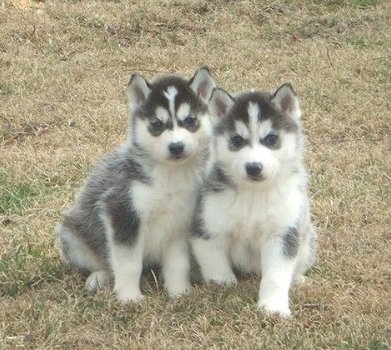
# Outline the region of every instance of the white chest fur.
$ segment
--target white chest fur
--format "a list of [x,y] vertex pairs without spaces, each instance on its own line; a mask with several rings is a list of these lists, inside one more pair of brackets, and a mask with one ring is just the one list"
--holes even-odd
[[195,169],[191,167],[184,167],[180,169],[172,167],[165,168],[161,167],[154,171],[151,184],[135,183],[131,186],[130,194],[141,221],[140,232],[144,240],[144,255],[147,259],[154,260],[160,259],[162,249],[164,249],[165,243],[189,234],[189,230],[190,222],[194,209],[196,197],[196,192],[198,184]]
[[211,234],[220,236],[228,245],[231,258],[241,270],[249,272],[259,272],[259,266],[260,246],[265,239],[271,235],[284,233],[287,228],[296,224],[300,215],[303,199],[303,195],[300,190],[300,177],[293,177],[284,182],[274,183],[269,186],[248,186],[219,193],[214,193],[206,196],[203,211],[203,215],[207,229]]

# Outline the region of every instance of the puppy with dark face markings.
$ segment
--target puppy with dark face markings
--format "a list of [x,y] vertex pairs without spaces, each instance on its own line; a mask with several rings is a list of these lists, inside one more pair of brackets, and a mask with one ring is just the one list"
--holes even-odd
[[91,272],[86,282],[86,289],[93,290],[101,287],[114,278],[114,288],[118,299],[123,302],[136,302],[142,299],[139,282],[143,264],[161,264],[165,288],[172,298],[183,294],[189,286],[189,250],[188,243],[191,221],[208,151],[208,143],[211,133],[207,104],[215,84],[206,68],[200,68],[189,81],[181,77],[172,75],[158,78],[150,83],[138,75],[133,75],[127,87],[130,105],[130,120],[128,140],[112,153],[106,156],[88,179],[72,208],[64,212],[62,222],[57,229],[61,250],[66,261],[73,266]]
[[237,283],[232,267],[242,272],[249,273],[253,272],[262,274],[258,305],[268,313],[288,317],[291,313],[289,306],[289,291],[292,281],[301,277],[313,263],[315,258],[316,235],[310,218],[309,203],[307,195],[307,174],[302,162],[303,146],[303,138],[300,119],[301,115],[298,100],[289,84],[284,84],[273,94],[254,91],[246,92],[233,97],[221,89],[214,89],[209,105],[211,116],[215,119],[214,128],[214,138],[211,144],[211,157],[208,164],[207,179],[199,196],[192,225],[195,237],[191,240],[192,250],[199,265],[204,281],[224,284]]

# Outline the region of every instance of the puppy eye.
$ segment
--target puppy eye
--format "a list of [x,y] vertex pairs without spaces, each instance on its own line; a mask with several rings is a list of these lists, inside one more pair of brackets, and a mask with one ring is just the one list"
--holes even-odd
[[164,123],[160,120],[159,119],[155,119],[151,121],[151,125],[154,130],[159,130],[163,128],[164,127]]
[[240,135],[236,135],[231,138],[231,142],[234,147],[238,148],[242,146],[246,143],[245,139],[241,136]]
[[185,126],[189,126],[190,127],[195,125],[196,120],[195,118],[191,116],[187,116],[184,120],[184,124]]
[[275,134],[268,134],[264,139],[262,143],[267,146],[273,146],[277,143],[279,136]]

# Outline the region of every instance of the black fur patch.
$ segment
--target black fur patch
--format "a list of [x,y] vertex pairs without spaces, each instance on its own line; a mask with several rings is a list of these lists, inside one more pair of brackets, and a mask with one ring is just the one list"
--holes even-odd
[[[87,246],[96,254],[103,257],[107,256],[106,239],[103,223],[101,221],[99,215],[99,210],[96,208],[91,208],[89,213],[80,212],[76,210],[71,210],[64,214],[62,223],[64,227],[70,230],[86,243]],[[64,251],[64,255],[65,254],[69,253]]]
[[201,124],[199,119],[197,117],[193,125],[186,125],[186,123],[184,121],[178,120],[178,126],[186,128],[189,131],[194,133],[200,128]]
[[232,187],[233,185],[228,176],[225,172],[221,164],[216,163],[208,175],[203,190],[199,195],[197,199],[196,208],[192,221],[191,228],[193,236],[201,237],[205,239],[209,239],[209,234],[206,228],[202,217],[203,201],[204,195],[208,192],[212,192],[216,193],[224,191],[224,189],[228,187]]
[[202,194],[200,193],[197,199],[196,208],[191,224],[191,231],[192,235],[196,237],[200,237],[205,239],[209,238],[209,235],[205,227],[205,225],[202,216],[202,211],[203,205],[202,198]]
[[107,257],[107,244],[104,224],[102,220],[102,209],[100,205],[102,198],[106,193],[110,193],[118,187],[127,187],[131,181],[139,181],[143,183],[149,183],[150,179],[145,173],[141,164],[137,160],[140,156],[144,160],[148,159],[144,154],[142,149],[135,145],[131,148],[118,150],[106,156],[88,179],[76,202],[75,206],[63,214],[63,222],[64,227],[68,228],[78,237],[83,240],[92,251],[99,256],[103,257]]
[[233,135],[235,132],[235,126],[234,119],[229,117],[228,117],[220,120],[218,124],[215,126],[214,131],[214,135],[218,136],[221,135],[225,134],[227,132]]
[[233,134],[235,131],[235,121],[240,120],[249,126],[250,122],[249,118],[248,109],[249,101],[257,104],[261,112],[259,118],[260,122],[270,119],[272,123],[272,128],[275,130],[284,130],[287,132],[293,132],[297,131],[298,127],[297,123],[293,119],[283,115],[272,105],[271,100],[273,96],[271,94],[262,92],[247,92],[235,97],[234,96],[235,101],[227,117],[222,119],[216,127],[214,131],[217,136],[226,133]]
[[[204,114],[207,110],[207,106],[195,93],[190,87],[188,81],[180,77],[174,76],[167,76],[159,79],[151,84],[151,92],[147,99],[136,114],[137,117],[144,119],[151,119],[155,118],[155,111],[158,106],[165,108],[170,115],[170,119],[166,124],[166,128],[168,129],[172,128],[173,122],[173,118],[177,117],[170,114],[168,98],[167,100],[164,94],[169,86],[174,86],[178,92],[174,99],[175,114],[181,105],[186,102],[190,107],[190,114],[194,116]],[[183,122],[177,119],[179,125],[187,128],[189,131],[194,132],[198,130],[199,126],[199,121],[192,127],[186,127],[183,123]]]
[[292,258],[296,256],[298,252],[299,242],[299,233],[296,227],[289,227],[285,233],[283,237],[283,252],[286,257]]
[[113,230],[113,238],[116,243],[132,245],[137,240],[140,224],[140,219],[132,204],[132,200],[129,194],[129,186],[124,186],[126,187],[115,188],[107,195],[104,201],[105,205],[105,213],[108,217]]
[[166,129],[172,129],[173,124],[170,120],[168,123],[164,124],[162,123],[161,127],[158,128],[154,127],[151,123],[148,127],[148,131],[149,131],[151,135],[156,137],[161,135],[165,130]]
[[216,163],[209,174],[207,179],[205,183],[205,190],[211,192],[222,192],[225,188],[234,186],[233,185],[229,178],[229,177],[225,172],[221,164],[217,163]]

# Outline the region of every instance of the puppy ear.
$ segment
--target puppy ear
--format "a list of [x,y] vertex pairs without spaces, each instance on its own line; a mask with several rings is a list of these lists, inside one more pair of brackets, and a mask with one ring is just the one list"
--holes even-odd
[[224,90],[220,88],[214,88],[212,92],[212,95],[209,102],[209,111],[213,118],[221,119],[227,116],[228,112],[233,105],[234,104],[234,100],[232,96],[227,92]]
[[299,106],[299,102],[292,87],[290,83],[286,83],[279,87],[273,95],[271,99],[272,104],[284,115],[296,120],[299,120],[301,116],[301,111]]
[[128,94],[129,106],[131,111],[135,111],[148,97],[151,91],[151,87],[149,83],[141,76],[137,74],[133,74],[130,79],[127,90]]
[[195,93],[198,96],[206,103],[208,102],[211,96],[213,88],[215,87],[215,83],[213,79],[210,74],[208,67],[203,67],[198,69],[192,78],[190,79],[189,84],[190,87]]

